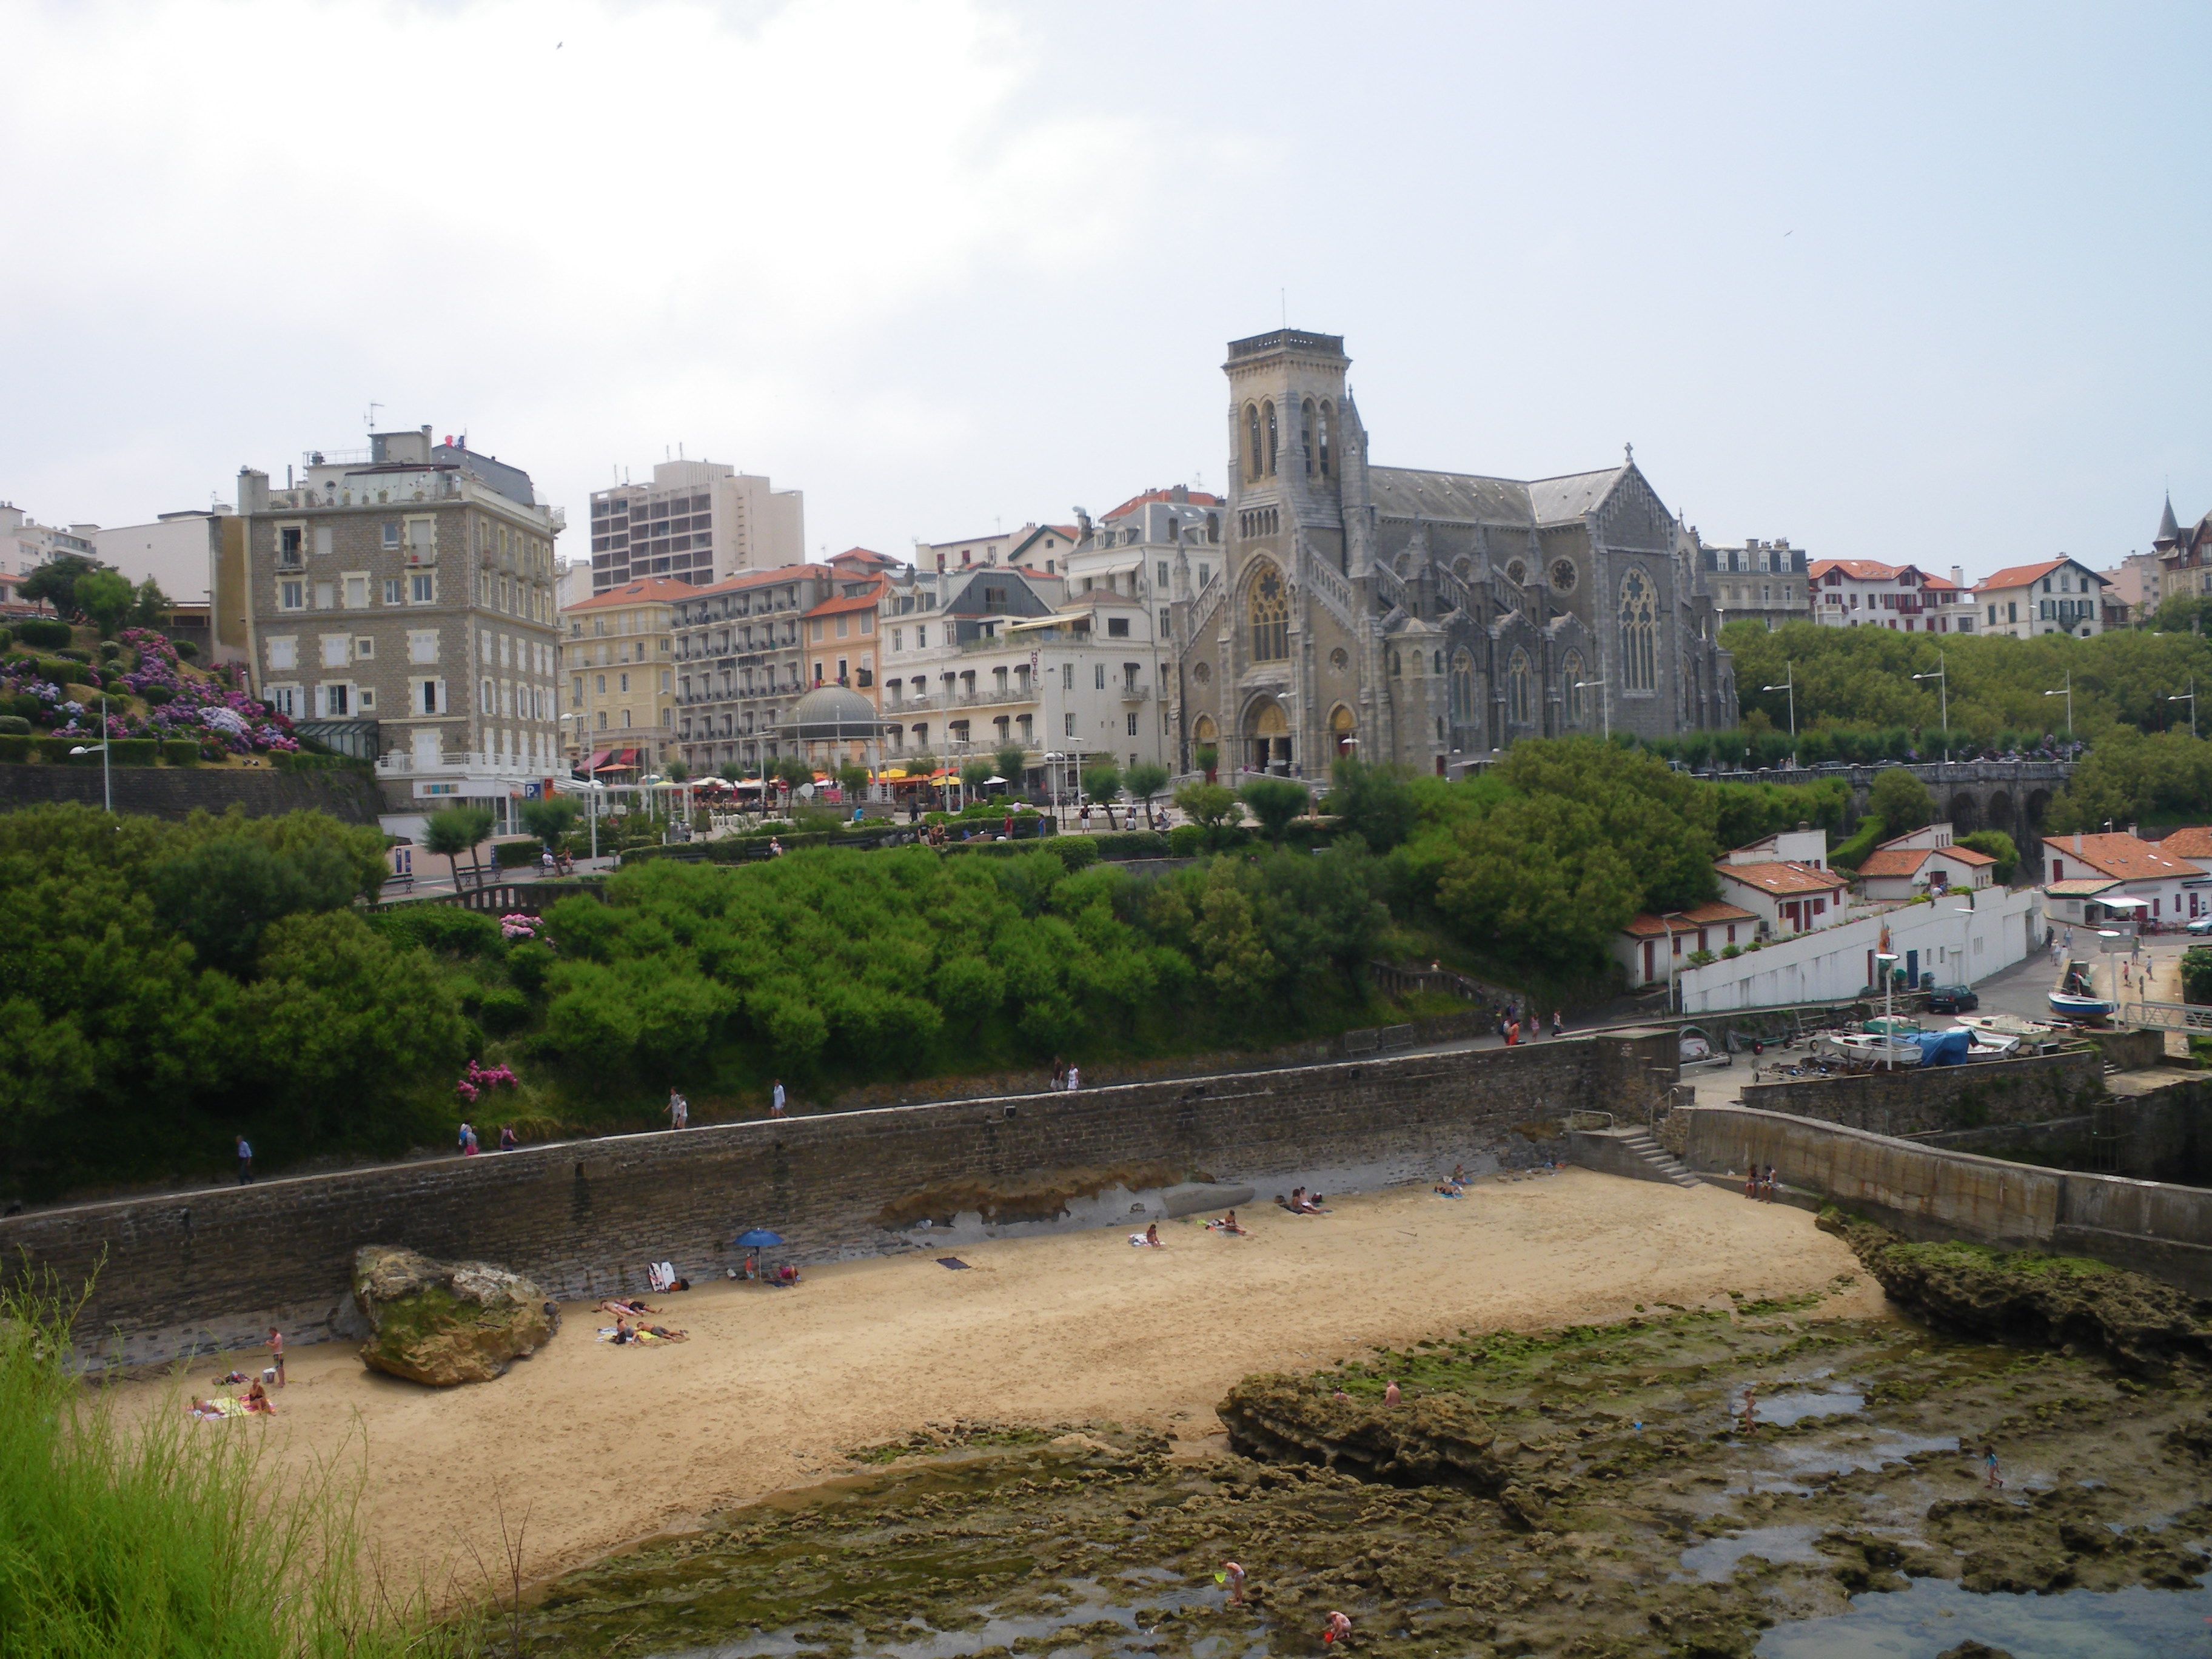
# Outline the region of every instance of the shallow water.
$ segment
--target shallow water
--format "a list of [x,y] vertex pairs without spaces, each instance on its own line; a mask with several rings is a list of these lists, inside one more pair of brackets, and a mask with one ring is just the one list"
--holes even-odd
[[2048,1595],[1969,1593],[1947,1579],[1915,1579],[1905,1591],[1857,1595],[1848,1613],[1768,1630],[1754,1650],[1759,1659],[1930,1659],[1971,1638],[2027,1659],[2198,1659],[2212,1649],[2212,1589],[2167,1591],[2136,1588],[2103,1593],[2079,1590]]
[[1735,1536],[1712,1540],[1683,1552],[1680,1562],[1686,1573],[1707,1582],[1724,1582],[1733,1576],[1740,1561],[1754,1555],[1776,1564],[1815,1562],[1821,1559],[1813,1543],[1825,1528],[1808,1525],[1755,1528]]
[[[1862,1413],[1866,1403],[1863,1392],[1839,1389],[1820,1391],[1798,1390],[1758,1396],[1755,1404],[1757,1423],[1764,1427],[1788,1427],[1806,1419]],[[1731,1403],[1731,1413],[1741,1421],[1741,1399],[1740,1395]]]

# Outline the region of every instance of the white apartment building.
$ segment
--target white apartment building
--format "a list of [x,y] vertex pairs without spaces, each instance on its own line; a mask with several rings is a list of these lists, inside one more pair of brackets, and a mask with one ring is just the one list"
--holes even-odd
[[913,563],[918,570],[948,575],[966,568],[987,566],[1025,568],[1047,575],[1065,574],[1065,560],[1079,538],[1079,526],[1048,525],[1030,521],[1015,530],[942,542],[915,541]]
[[2063,632],[2083,639],[2104,631],[2103,592],[2107,580],[2078,561],[2063,557],[2000,570],[1975,586],[1972,597],[1984,613],[1981,631],[2024,638]]
[[216,584],[216,570],[222,548],[222,521],[232,514],[228,506],[161,514],[151,523],[94,529],[89,537],[99,558],[138,586],[150,578],[169,600],[189,606],[210,604]]
[[1881,626],[1896,631],[1965,635],[1977,630],[1974,594],[1965,585],[1962,572],[1955,566],[1948,580],[1929,574],[1910,564],[1893,567],[1872,560],[1824,560],[1813,564],[1808,574],[1813,589],[1812,621],[1828,627]]
[[679,459],[654,465],[651,483],[626,483],[594,493],[591,499],[591,587],[595,593],[651,576],[672,578],[705,586],[754,571],[798,564],[805,562],[803,491],[775,489],[767,477],[741,473],[726,464]]
[[1151,659],[1147,671],[1158,690],[1158,719],[1164,746],[1158,758],[1176,773],[1188,769],[1191,744],[1184,709],[1177,617],[1188,618],[1191,607],[1224,569],[1224,501],[1217,496],[1178,485],[1143,492],[1113,508],[1094,524],[1079,511],[1083,539],[1067,561],[1072,599],[1102,591],[1133,600],[1142,608],[1150,633]]
[[90,537],[96,526],[84,524],[66,528],[42,524],[10,503],[0,502],[0,604],[15,604],[16,583],[56,556],[72,554],[95,562],[99,556]]
[[537,503],[526,472],[459,446],[434,444],[429,429],[373,434],[370,451],[356,457],[311,452],[303,476],[279,489],[254,468],[239,473],[237,514],[223,521],[243,553],[219,562],[215,609],[246,616],[246,648],[258,695],[335,747],[374,757],[389,793],[423,811],[459,799],[478,801],[509,817],[527,779],[542,783],[559,769],[554,540],[565,526],[562,513]]

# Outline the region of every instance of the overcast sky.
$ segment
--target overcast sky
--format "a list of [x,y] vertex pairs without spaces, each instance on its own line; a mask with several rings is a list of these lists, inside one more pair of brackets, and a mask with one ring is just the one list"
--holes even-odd
[[126,523],[232,495],[236,470],[361,445],[372,399],[382,426],[469,433],[583,523],[589,491],[683,448],[805,489],[809,544],[889,550],[1108,506],[1147,486],[1224,481],[1226,340],[1290,323],[1343,335],[1378,461],[1529,477],[1610,465],[1626,440],[1662,496],[1717,541],[1786,536],[1815,553],[1989,568],[2063,550],[2100,565],[2147,544],[2166,486],[2185,518],[2212,508],[2212,130],[2198,87],[2212,52],[2212,7],[1310,3],[453,0],[302,4],[267,0],[1,0],[0,495],[46,521]]

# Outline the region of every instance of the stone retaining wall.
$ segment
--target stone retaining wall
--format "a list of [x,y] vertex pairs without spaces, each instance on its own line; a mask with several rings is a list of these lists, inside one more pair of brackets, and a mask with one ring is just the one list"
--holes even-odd
[[[297,772],[223,767],[113,767],[109,773],[116,812],[180,821],[198,809],[219,814],[237,804],[251,817],[270,817],[301,810],[320,811],[349,823],[374,825],[383,807],[382,797],[370,775],[351,768]],[[84,765],[0,763],[0,812],[45,804],[75,802],[99,808],[103,804],[102,775],[97,763]]]
[[1671,1077],[1672,1032],[1642,1030],[1476,1054],[1416,1056],[1065,1092],[899,1107],[618,1137],[48,1211],[0,1220],[0,1256],[77,1285],[106,1259],[79,1331],[87,1349],[133,1363],[243,1343],[276,1323],[302,1341],[326,1336],[345,1316],[347,1269],[354,1249],[370,1242],[410,1246],[439,1257],[484,1259],[526,1273],[568,1298],[642,1287],[647,1263],[666,1259],[691,1276],[720,1273],[737,1260],[728,1242],[745,1228],[766,1225],[786,1236],[796,1260],[817,1262],[909,1247],[884,1221],[887,1208],[931,1194],[965,1211],[1054,1183],[1105,1190],[1137,1170],[1244,1182],[1271,1194],[1321,1172],[1358,1171],[1364,1183],[1419,1178],[1462,1161],[1476,1169],[1534,1161],[1567,1110],[1598,1099],[1640,1111],[1654,1076]]
[[1747,1084],[1741,1091],[1741,1101],[1749,1107],[1821,1120],[1886,1135],[1905,1135],[1978,1127],[1993,1124],[2038,1122],[2082,1113],[2104,1093],[2102,1053],[2087,1046],[2055,1054],[1971,1062],[1965,1065]]

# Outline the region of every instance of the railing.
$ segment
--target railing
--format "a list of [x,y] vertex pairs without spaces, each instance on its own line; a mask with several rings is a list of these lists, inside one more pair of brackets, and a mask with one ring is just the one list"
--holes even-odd
[[[377,757],[376,770],[379,776],[455,777],[465,775],[523,778],[543,777],[563,767],[559,760],[536,761],[504,753],[473,751],[457,756],[441,756],[437,761],[419,763],[410,751],[395,750]],[[621,734],[611,732],[604,735],[612,740]]]
[[1229,584],[1224,576],[1216,576],[1202,591],[1194,605],[1189,626],[1193,641],[1203,637],[1205,631],[1222,606]]
[[1614,1115],[1607,1111],[1588,1109],[1573,1109],[1565,1115],[1565,1125],[1570,1130],[1611,1131],[1615,1124]]
[[1352,632],[1358,632],[1354,618],[1356,599],[1349,582],[1322,558],[1313,556],[1307,562],[1315,591],[1341,626]]
[[2170,1030],[2212,1032],[2212,1006],[2145,1001],[2124,1006],[2121,1012],[2124,1015],[2130,1012],[2138,1024]]

